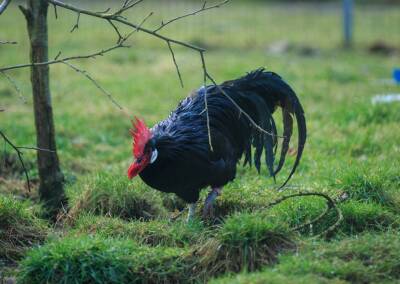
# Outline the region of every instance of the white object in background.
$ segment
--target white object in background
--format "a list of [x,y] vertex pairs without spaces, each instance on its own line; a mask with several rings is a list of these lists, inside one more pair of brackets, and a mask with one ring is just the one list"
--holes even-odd
[[371,101],[372,101],[373,104],[382,103],[389,103],[399,101],[400,103],[400,94],[380,94],[382,95],[377,95],[373,97]]

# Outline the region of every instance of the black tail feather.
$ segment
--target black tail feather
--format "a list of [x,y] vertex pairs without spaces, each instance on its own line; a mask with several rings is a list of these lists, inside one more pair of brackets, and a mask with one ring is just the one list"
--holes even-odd
[[[262,132],[255,127],[252,127],[252,133],[249,139],[252,143],[247,143],[244,150],[245,156],[244,164],[251,163],[251,144],[255,147],[254,160],[255,167],[260,171],[261,164],[260,160],[264,148],[266,152],[265,157],[265,162],[272,178],[279,173],[283,167],[289,149],[289,145],[293,131],[293,117],[295,117],[298,129],[298,142],[297,155],[293,166],[289,175],[283,184],[278,188],[280,189],[286,185],[298,167],[303,152],[307,134],[305,118],[303,109],[295,93],[288,84],[284,82],[280,76],[272,72],[267,72],[262,68],[251,72],[241,78],[223,83],[221,87],[226,87],[230,96],[251,116],[253,120],[269,134]],[[282,108],[283,120],[283,140],[281,146],[281,151],[278,164],[274,170],[274,162],[278,144],[278,138],[276,125],[272,114],[278,106]]]

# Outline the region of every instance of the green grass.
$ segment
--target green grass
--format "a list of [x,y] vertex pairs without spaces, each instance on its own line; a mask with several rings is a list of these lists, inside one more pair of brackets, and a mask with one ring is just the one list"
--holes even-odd
[[183,222],[167,222],[164,220],[155,220],[146,222],[136,221],[127,222],[118,218],[100,217],[96,217],[89,215],[82,215],[76,222],[74,229],[71,233],[75,235],[84,235],[88,234],[106,237],[125,238],[129,238],[146,245],[157,246],[180,247],[187,247],[205,241],[210,235],[209,229],[199,222],[194,222],[190,224]]
[[80,238],[69,238],[53,242],[31,252],[21,264],[21,269],[18,279],[20,283],[141,283],[145,282],[150,283],[170,282],[178,279],[182,279],[186,269],[183,255],[186,251],[176,248],[152,248],[139,245],[129,240],[116,240],[111,238],[87,237]]
[[339,241],[327,242],[308,243],[303,246],[297,254],[285,255],[279,258],[279,264],[262,272],[251,274],[245,274],[223,278],[211,283],[283,283],[279,281],[294,283],[391,283],[399,279],[400,269],[400,260],[397,252],[400,244],[398,232],[381,234],[368,234]]
[[38,208],[29,202],[22,202],[10,197],[0,195],[0,267],[5,263],[14,263],[22,258],[27,250],[43,242],[47,237],[49,230],[48,224],[43,220],[38,217],[39,213]]
[[83,185],[85,187],[81,189],[81,184],[77,184],[69,190],[70,194],[70,208],[69,217],[75,219],[80,213],[91,213],[99,215],[104,215],[116,217],[127,220],[136,219],[142,219],[146,220],[164,216],[166,214],[161,197],[153,192],[147,190],[142,187],[138,188],[132,185],[126,177],[100,173]]
[[[399,54],[385,56],[367,53],[368,47],[377,40],[399,47],[400,37],[397,26],[400,21],[399,6],[381,6],[356,5],[354,50],[341,49],[341,15],[339,6],[285,5],[233,1],[225,7],[175,23],[162,32],[166,35],[207,47],[206,58],[208,70],[218,82],[238,77],[251,70],[263,66],[282,75],[297,92],[305,110],[309,135],[301,164],[285,192],[278,192],[274,189],[284,180],[294,159],[289,156],[287,165],[274,183],[264,167],[259,176],[254,168],[238,168],[237,178],[224,188],[216,204],[215,215],[222,220],[214,225],[197,220],[188,226],[184,221],[186,212],[174,222],[168,220],[186,205],[171,194],[159,193],[145,185],[139,178],[129,181],[125,173],[132,160],[130,122],[90,81],[63,65],[51,65],[51,90],[59,156],[67,182],[66,188],[70,208],[55,227],[49,227],[31,205],[36,202],[36,188],[28,195],[23,174],[14,157],[1,151],[0,207],[0,256],[6,264],[22,258],[27,249],[45,241],[44,247],[33,249],[18,268],[21,282],[60,282],[80,278],[92,282],[133,281],[146,279],[150,281],[180,281],[185,277],[204,280],[229,274],[217,281],[225,283],[360,283],[400,281],[397,255],[400,206],[400,181],[398,171],[400,164],[400,103],[372,104],[371,99],[377,94],[400,93],[399,86],[381,82],[390,77],[399,60]],[[141,117],[150,126],[164,118],[192,90],[203,84],[200,59],[196,53],[173,45],[185,85],[181,89],[167,45],[138,32],[130,41],[132,48],[118,50],[95,60],[78,60],[73,63],[84,69],[131,114]],[[51,59],[61,50],[63,56],[83,54],[114,45],[116,38],[111,27],[104,23],[81,15],[79,30],[69,33],[76,20],[76,14],[58,10],[59,18],[55,21],[52,9],[49,15],[50,55]],[[34,123],[28,69],[9,72],[28,102],[22,103],[12,85],[0,75],[1,129],[19,146],[35,145]],[[0,66],[27,62],[29,54],[24,19],[13,2],[7,12],[0,17],[0,25],[9,28],[0,30],[0,40],[16,40],[18,45],[0,45]],[[298,190],[323,192],[333,198],[346,197],[339,205],[343,213],[343,221],[329,240],[310,239],[334,223],[337,217],[332,211],[316,224],[294,233],[292,229],[320,215],[325,209],[324,199],[314,197],[289,199],[269,210],[263,209],[267,203]],[[162,19],[167,19],[199,7],[197,2],[144,1],[127,17],[139,21],[152,10],[156,13],[144,24],[148,28],[157,27]],[[270,54],[267,47],[278,41],[286,41],[295,48],[286,53]],[[309,46],[317,50],[312,56],[305,56],[296,51]],[[29,166],[35,159],[35,152],[24,150],[24,158]],[[28,166],[34,187],[38,178],[36,168]],[[108,5],[80,3],[100,12]],[[9,241],[10,231],[17,242]],[[5,155],[10,163],[6,166],[3,162]]]

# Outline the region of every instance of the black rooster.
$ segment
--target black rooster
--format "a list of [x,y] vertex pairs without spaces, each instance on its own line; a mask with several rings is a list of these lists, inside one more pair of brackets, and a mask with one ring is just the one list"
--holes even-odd
[[[137,119],[131,132],[134,139],[133,154],[136,159],[128,169],[128,175],[130,179],[139,174],[144,182],[155,189],[165,192],[173,192],[190,204],[188,219],[193,217],[200,190],[211,185],[211,191],[206,199],[203,212],[204,216],[212,212],[212,205],[215,199],[220,193],[223,186],[235,178],[237,163],[244,153],[244,164],[252,162],[251,144],[255,148],[254,163],[259,173],[261,164],[260,159],[265,148],[265,161],[272,178],[280,171],[284,163],[293,129],[293,114],[297,120],[298,130],[298,144],[297,155],[292,170],[281,188],[289,181],[299,163],[306,140],[306,126],[303,108],[294,92],[286,82],[277,74],[258,69],[241,78],[225,82],[218,86],[207,86],[201,88],[182,101],[166,120],[160,122],[149,130],[142,120]],[[277,130],[272,114],[279,105],[282,109],[284,130],[279,161],[274,169],[274,159],[278,142]],[[207,122],[207,108],[209,127]]]

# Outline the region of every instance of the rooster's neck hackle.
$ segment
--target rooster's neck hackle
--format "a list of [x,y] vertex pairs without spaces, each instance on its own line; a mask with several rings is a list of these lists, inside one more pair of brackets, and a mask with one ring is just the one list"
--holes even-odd
[[134,141],[133,142],[133,154],[135,158],[137,158],[141,157],[144,153],[145,147],[147,143],[151,138],[152,134],[149,128],[145,125],[144,121],[136,117],[135,116],[135,121],[132,121],[133,128],[130,131]]

